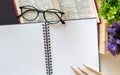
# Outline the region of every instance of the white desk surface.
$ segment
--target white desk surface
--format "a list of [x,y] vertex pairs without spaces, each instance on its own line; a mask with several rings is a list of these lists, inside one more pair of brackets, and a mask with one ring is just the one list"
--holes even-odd
[[120,75],[120,56],[114,57],[111,55],[104,55],[100,54],[100,60],[101,66],[101,70],[104,75]]

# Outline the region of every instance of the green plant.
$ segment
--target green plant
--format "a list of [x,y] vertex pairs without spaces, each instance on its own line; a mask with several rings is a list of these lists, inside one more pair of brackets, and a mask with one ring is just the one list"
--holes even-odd
[[111,25],[112,25],[112,22],[119,22],[120,20],[120,0],[98,0],[101,6],[99,10],[99,16],[102,17],[107,20],[108,24]]

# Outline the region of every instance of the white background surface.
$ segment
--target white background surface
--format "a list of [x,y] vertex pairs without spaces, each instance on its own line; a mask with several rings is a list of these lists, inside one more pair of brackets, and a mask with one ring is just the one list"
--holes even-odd
[[101,66],[101,70],[104,75],[120,75],[120,56],[113,57],[112,55],[105,55],[101,54],[100,56]]

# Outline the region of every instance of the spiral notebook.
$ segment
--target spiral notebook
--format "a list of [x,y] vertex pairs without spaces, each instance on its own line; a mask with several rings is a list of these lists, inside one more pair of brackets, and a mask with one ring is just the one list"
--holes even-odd
[[97,28],[97,24],[96,19],[92,19],[71,20],[65,22],[67,23],[64,25],[60,24],[54,25],[44,25],[44,23],[39,23],[23,24],[0,26],[0,75],[75,75],[72,69],[71,70],[71,66],[78,67],[83,67],[82,64],[86,64],[90,65],[96,69],[99,70],[99,64],[98,45]]

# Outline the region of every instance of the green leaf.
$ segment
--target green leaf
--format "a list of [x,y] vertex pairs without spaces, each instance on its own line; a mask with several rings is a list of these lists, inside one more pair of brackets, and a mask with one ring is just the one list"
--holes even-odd
[[101,4],[101,6],[98,12],[99,12],[99,16],[102,17],[104,17],[111,26],[112,21],[113,22],[116,21],[120,21],[120,0],[98,0]]
[[112,14],[116,14],[117,12],[117,8],[115,7],[111,7],[109,13]]
[[116,17],[112,14],[107,14],[108,18],[106,19],[110,20],[115,18]]

